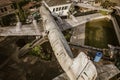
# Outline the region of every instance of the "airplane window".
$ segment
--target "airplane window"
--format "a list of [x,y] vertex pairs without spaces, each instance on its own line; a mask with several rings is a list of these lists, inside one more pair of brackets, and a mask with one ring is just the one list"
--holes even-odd
[[59,12],[61,9],[61,7],[59,7]]
[[58,8],[56,8],[56,11],[58,11]]
[[62,7],[62,10],[64,10],[64,7]]
[[53,12],[55,12],[55,8],[53,8]]
[[65,6],[65,9],[69,8],[67,7],[69,6]]

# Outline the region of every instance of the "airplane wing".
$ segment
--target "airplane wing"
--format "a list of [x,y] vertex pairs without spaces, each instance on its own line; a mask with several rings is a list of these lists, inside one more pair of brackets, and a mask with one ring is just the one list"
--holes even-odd
[[21,27],[18,31],[18,27],[14,26],[4,27],[0,27],[0,36],[29,36],[27,35],[32,36],[37,35],[41,35],[41,34],[40,30],[39,32],[37,31],[41,28],[37,27],[37,28],[33,26],[35,25],[32,24],[29,24],[25,25],[21,26]]
[[111,12],[112,10],[105,9],[101,7],[97,7],[93,6],[90,4],[80,3],[76,3],[78,4],[74,4],[77,6],[86,8],[94,10],[100,10],[104,11]]
[[[87,22],[92,20],[97,19],[108,17],[108,16],[103,15],[99,13],[94,13],[96,14],[91,14],[77,17],[74,17],[74,19],[70,18],[72,19],[68,18],[70,19],[64,19],[62,23],[59,21],[57,22],[59,26],[62,31],[72,28],[77,27]],[[77,20],[74,20],[75,19]]]

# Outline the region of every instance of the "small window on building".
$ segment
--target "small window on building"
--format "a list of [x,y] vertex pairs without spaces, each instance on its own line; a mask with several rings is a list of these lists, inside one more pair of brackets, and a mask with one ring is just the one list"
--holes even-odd
[[58,8],[56,8],[56,11],[58,11]]
[[1,12],[5,12],[3,11],[5,10],[1,9],[0,8]]
[[59,7],[59,12],[61,9],[61,7]]
[[62,10],[64,10],[64,7],[62,7]]
[[4,11],[7,11],[7,9],[8,8],[4,7]]
[[55,8],[53,8],[53,12],[55,12]]
[[69,6],[65,6],[65,11],[68,7]]

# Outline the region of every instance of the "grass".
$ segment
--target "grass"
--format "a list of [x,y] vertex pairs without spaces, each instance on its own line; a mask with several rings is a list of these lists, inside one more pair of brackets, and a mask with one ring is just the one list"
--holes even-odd
[[85,34],[86,38],[85,39],[85,45],[87,45],[100,48],[107,48],[107,45],[110,44],[114,45],[118,45],[118,42],[115,32],[112,22],[112,21],[107,18],[103,18],[105,19],[100,19],[91,21],[86,23],[86,27]]

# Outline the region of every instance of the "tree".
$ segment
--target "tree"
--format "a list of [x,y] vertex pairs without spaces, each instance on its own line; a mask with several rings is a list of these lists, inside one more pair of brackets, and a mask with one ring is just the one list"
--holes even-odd
[[108,8],[116,6],[116,3],[111,2],[108,0],[107,0],[100,5],[103,6],[103,8],[109,9]]

